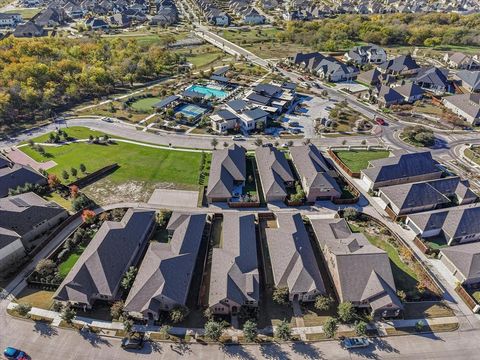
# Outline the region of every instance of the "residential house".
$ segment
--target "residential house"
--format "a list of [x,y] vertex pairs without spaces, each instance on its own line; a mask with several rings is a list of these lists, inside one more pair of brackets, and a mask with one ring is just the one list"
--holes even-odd
[[13,36],[18,38],[33,37],[38,37],[45,36],[47,33],[42,26],[37,25],[31,21],[27,21],[26,23],[20,24],[17,25],[13,33]]
[[459,70],[454,76],[456,79],[460,81],[460,86],[465,89],[469,92],[473,93],[474,92],[480,92],[480,71]]
[[379,70],[384,73],[396,75],[410,76],[414,75],[418,73],[420,69],[420,67],[412,57],[411,55],[402,55],[393,59],[385,61],[378,66]]
[[378,94],[376,95],[377,101],[380,107],[389,107],[392,105],[396,105],[404,103],[404,99],[403,95],[399,94],[395,89],[388,86],[382,85],[378,91]]
[[377,45],[371,44],[366,45],[357,46],[352,49],[344,54],[344,60],[358,65],[363,65],[368,63],[372,63],[377,64],[385,62],[387,60],[387,56],[385,50]]
[[227,202],[234,198],[238,198],[242,196],[246,178],[246,150],[242,147],[235,144],[230,147],[225,149],[214,150],[210,167],[210,172],[206,196],[209,203],[216,202]]
[[241,13],[242,19],[243,24],[256,25],[264,24],[266,19],[265,16],[261,15],[256,9],[252,8],[247,8],[246,10]]
[[231,213],[223,213],[223,219],[221,241],[219,245],[212,249],[212,263],[208,301],[208,305],[213,314],[238,314],[242,307],[249,308],[258,307],[260,296],[260,280],[258,266],[256,237],[255,218],[253,214]]
[[359,73],[358,69],[353,66],[347,65],[330,56],[325,56],[317,52],[311,53],[298,53],[291,58],[290,62],[302,69],[303,69],[317,75],[322,79],[332,82],[349,81],[353,80]]
[[68,217],[67,211],[54,202],[49,202],[32,192],[31,192],[0,199],[0,269],[5,270],[16,266],[20,260],[26,255],[26,250],[29,251],[39,244],[36,242],[47,232]]
[[442,94],[451,91],[451,85],[448,79],[448,69],[433,67],[426,68],[421,68],[413,82],[414,83],[424,89],[438,94]]
[[51,28],[60,26],[66,24],[68,18],[65,12],[62,8],[58,7],[50,6],[33,17],[32,20],[37,26]]
[[368,86],[376,86],[380,84],[382,80],[382,73],[376,68],[375,68],[368,71],[362,72],[357,76],[357,81],[361,83],[365,84]]
[[305,192],[307,201],[312,202],[325,199],[332,200],[335,198],[340,198],[343,193],[334,177],[336,173],[330,169],[325,158],[315,145],[310,144],[308,145],[290,147],[290,153],[292,161]]
[[132,317],[150,320],[158,320],[161,312],[170,310],[178,306],[183,307],[187,306],[187,301],[198,256],[207,217],[203,214],[187,214],[175,212],[170,219],[167,228],[171,234],[168,242],[151,242],[148,248],[132,287],[125,302],[125,310]]
[[480,70],[480,62],[472,56],[463,54],[464,53],[457,52],[450,54],[445,54],[444,61],[450,68],[466,70]]
[[265,147],[258,147],[255,151],[257,166],[264,197],[266,202],[283,201],[287,198],[287,188],[294,185],[294,178],[287,160],[282,152],[273,147],[263,146]]
[[132,20],[126,15],[121,13],[117,13],[109,17],[109,24],[112,26],[122,28],[130,27],[132,23]]
[[159,8],[156,15],[151,18],[150,24],[155,25],[164,26],[168,26],[177,23],[179,19],[178,10],[173,2],[169,2],[168,5],[164,5]]
[[463,205],[472,203],[477,201],[477,196],[470,188],[469,180],[463,180],[458,177],[448,177],[435,180],[389,186],[379,189],[379,196],[384,202],[386,206],[385,210],[394,217],[407,215],[407,214],[433,210],[442,207],[454,205]]
[[311,224],[321,249],[337,294],[340,302],[350,302],[357,308],[369,308],[375,318],[386,318],[399,316],[403,309],[403,305],[396,294],[396,288],[388,254],[383,250],[372,245],[362,233],[352,233],[345,219],[311,219]]
[[418,85],[412,82],[409,82],[405,84],[400,86],[395,87],[394,90],[403,97],[403,102],[410,103],[414,103],[414,102],[422,99],[425,93],[425,91]]
[[275,288],[289,288],[289,301],[310,302],[315,300],[316,296],[326,294],[325,287],[313,250],[308,234],[306,230],[300,213],[277,213],[275,224],[271,221],[265,231],[266,240],[272,269]]
[[22,21],[22,17],[20,14],[16,13],[0,13],[0,28],[13,28],[17,26],[17,24],[21,23]]
[[54,295],[55,300],[81,307],[90,309],[96,300],[109,301],[114,301],[118,299],[122,278],[131,265],[135,265],[147,244],[155,223],[155,212],[150,210],[128,209],[121,221],[105,221],[76,262]]
[[443,105],[449,109],[454,113],[460,116],[472,125],[476,125],[480,124],[480,93],[475,93],[471,94],[462,94],[449,96],[442,98]]
[[463,285],[468,287],[473,286],[477,286],[480,282],[480,242],[476,242],[450,247],[442,248],[439,254],[439,258],[442,262],[451,272],[454,277]]
[[423,238],[440,237],[444,239],[448,245],[452,245],[476,241],[480,240],[480,222],[478,221],[480,214],[480,203],[466,205],[436,210],[408,215],[406,223],[419,237]]
[[443,172],[437,167],[437,163],[432,158],[431,152],[426,151],[424,152],[408,153],[377,160],[370,161],[367,169],[361,170],[361,179],[365,187],[370,190],[377,190],[382,187],[421,181],[438,179],[442,176]]
[[7,196],[10,189],[15,189],[20,186],[25,186],[25,184],[40,185],[46,185],[47,181],[46,178],[28,166],[15,163],[0,155],[0,198]]
[[103,19],[99,18],[91,18],[84,22],[87,27],[88,28],[92,30],[108,30],[109,28],[109,24],[104,21]]

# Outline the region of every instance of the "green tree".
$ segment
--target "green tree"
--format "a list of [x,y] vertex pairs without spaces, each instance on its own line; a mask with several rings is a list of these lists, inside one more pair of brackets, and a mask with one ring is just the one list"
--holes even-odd
[[68,180],[69,179],[69,175],[67,171],[65,170],[63,170],[62,173],[62,177],[64,180]]
[[72,205],[73,210],[77,212],[86,208],[88,208],[92,206],[93,204],[93,202],[87,197],[83,194],[82,194],[73,200]]
[[363,321],[357,321],[355,324],[355,332],[357,336],[365,336],[367,331],[367,323]]
[[41,259],[36,265],[35,270],[39,275],[43,277],[54,274],[57,268],[55,262],[54,262],[50,259]]
[[315,309],[322,311],[326,311],[330,309],[334,302],[334,299],[329,295],[319,295],[315,298],[315,302],[314,305]]
[[280,288],[275,288],[274,292],[273,290],[272,299],[278,304],[283,305],[287,303],[289,298],[289,289],[286,287],[278,287]]
[[244,337],[247,342],[254,342],[256,339],[258,334],[257,325],[254,321],[250,320],[248,320],[244,323],[243,327],[243,331]]
[[76,311],[70,305],[66,305],[62,310],[60,314],[61,319],[65,321],[67,324],[71,324],[76,315]]
[[132,286],[138,271],[137,267],[131,266],[125,274],[121,282],[121,285],[124,290],[129,290]]
[[323,327],[324,333],[327,338],[334,338],[338,328],[338,323],[336,319],[331,317],[328,317],[323,325]]
[[81,171],[84,175],[86,171],[86,167],[82,162],[79,166],[80,171]]
[[181,306],[176,306],[170,310],[169,315],[169,316],[173,323],[177,323],[182,322],[185,318],[187,314],[188,310],[185,307]]
[[292,335],[291,327],[288,321],[284,319],[276,328],[274,334],[275,338],[285,341],[290,340]]
[[127,318],[125,318],[123,322],[124,331],[128,334],[131,332],[134,324],[132,320]]
[[254,146],[255,144],[258,148],[259,147],[263,145],[263,140],[259,138],[256,138],[254,142]]
[[78,172],[76,168],[72,167],[70,172],[73,177],[77,177]]
[[205,331],[205,336],[209,339],[213,341],[219,341],[219,340],[223,333],[224,328],[223,324],[212,319],[206,322],[204,329]]
[[111,305],[110,312],[110,313],[113,319],[117,319],[116,320],[121,318],[123,314],[124,306],[125,305],[123,300],[120,300],[115,302]]
[[216,148],[216,147],[218,144],[218,140],[215,138],[214,137],[211,141],[211,145],[215,150]]
[[358,218],[358,212],[355,208],[351,207],[350,207],[343,209],[343,216],[346,220],[350,221],[355,220]]
[[32,307],[30,304],[24,303],[20,303],[16,305],[15,310],[20,316],[26,316],[30,311]]
[[353,321],[355,317],[356,314],[355,309],[352,303],[347,301],[348,302],[343,302],[339,304],[338,309],[338,316],[341,321],[345,323],[349,323]]

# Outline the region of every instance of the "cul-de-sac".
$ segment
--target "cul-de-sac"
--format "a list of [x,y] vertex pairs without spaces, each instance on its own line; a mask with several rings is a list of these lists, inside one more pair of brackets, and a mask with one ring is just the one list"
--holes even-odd
[[10,360],[247,359],[424,359],[473,360],[480,355],[480,2],[476,0],[38,0],[0,0],[0,357]]

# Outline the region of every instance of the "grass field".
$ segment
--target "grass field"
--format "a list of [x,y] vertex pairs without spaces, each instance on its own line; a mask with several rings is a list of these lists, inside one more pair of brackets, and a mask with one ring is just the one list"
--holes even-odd
[[36,307],[44,309],[49,309],[53,302],[52,297],[54,293],[53,291],[49,291],[41,290],[28,287],[21,291],[21,292],[16,299],[16,303],[25,303],[29,304],[33,307]]
[[32,18],[42,10],[39,8],[21,8],[23,9],[18,9],[6,11],[6,13],[16,13],[21,15],[24,21],[25,20],[29,20]]
[[464,154],[467,158],[480,165],[480,149],[479,147],[475,147],[473,148],[469,148],[465,149]]
[[385,158],[389,156],[390,152],[385,150],[341,150],[339,151],[335,151],[335,153],[346,166],[353,172],[357,172],[368,167],[368,162],[374,160]]
[[[105,134],[100,132],[83,127],[62,127],[61,130],[66,132],[69,136],[75,139],[88,139],[90,135],[94,136],[102,136]],[[43,143],[48,142],[49,138],[49,133],[42,135],[32,139],[35,143]],[[25,143],[27,142],[22,142]]]
[[59,273],[64,279],[75,264],[85,249],[85,246],[79,246],[76,250],[69,255],[69,257],[58,266]]
[[66,181],[62,177],[62,170],[69,172],[72,167],[78,168],[82,162],[90,173],[111,164],[118,163],[120,168],[109,176],[109,180],[117,183],[126,182],[133,180],[149,182],[164,182],[177,184],[196,185],[198,181],[198,173],[201,157],[200,153],[166,150],[119,142],[111,145],[99,145],[83,143],[78,143],[54,147],[46,147],[47,154],[46,158],[28,146],[20,149],[37,161],[54,160],[58,165],[48,171],[57,175],[65,183],[69,183],[74,179],[70,176]]
[[150,111],[154,108],[152,107],[161,100],[161,98],[155,97],[148,97],[150,98],[146,98],[140,99],[134,102],[130,105],[132,109],[139,111],[143,111],[145,112]]

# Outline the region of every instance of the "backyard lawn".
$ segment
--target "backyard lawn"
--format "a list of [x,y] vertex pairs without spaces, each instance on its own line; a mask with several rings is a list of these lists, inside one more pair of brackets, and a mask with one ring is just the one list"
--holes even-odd
[[390,152],[385,150],[340,150],[334,152],[347,167],[353,172],[360,172],[361,169],[367,169],[369,161],[386,158],[389,157]]
[[36,307],[44,309],[49,309],[53,302],[52,297],[54,293],[53,291],[41,290],[33,288],[27,287],[21,292],[16,299],[16,303],[25,303],[29,304],[33,307]]
[[64,278],[65,278],[77,261],[85,249],[85,246],[79,246],[75,251],[70,254],[66,260],[59,264],[58,268],[59,272],[60,275]]
[[150,97],[146,98],[140,99],[134,102],[130,105],[132,109],[139,111],[147,112],[152,110],[154,105],[160,101],[161,101],[161,98],[157,97]]

